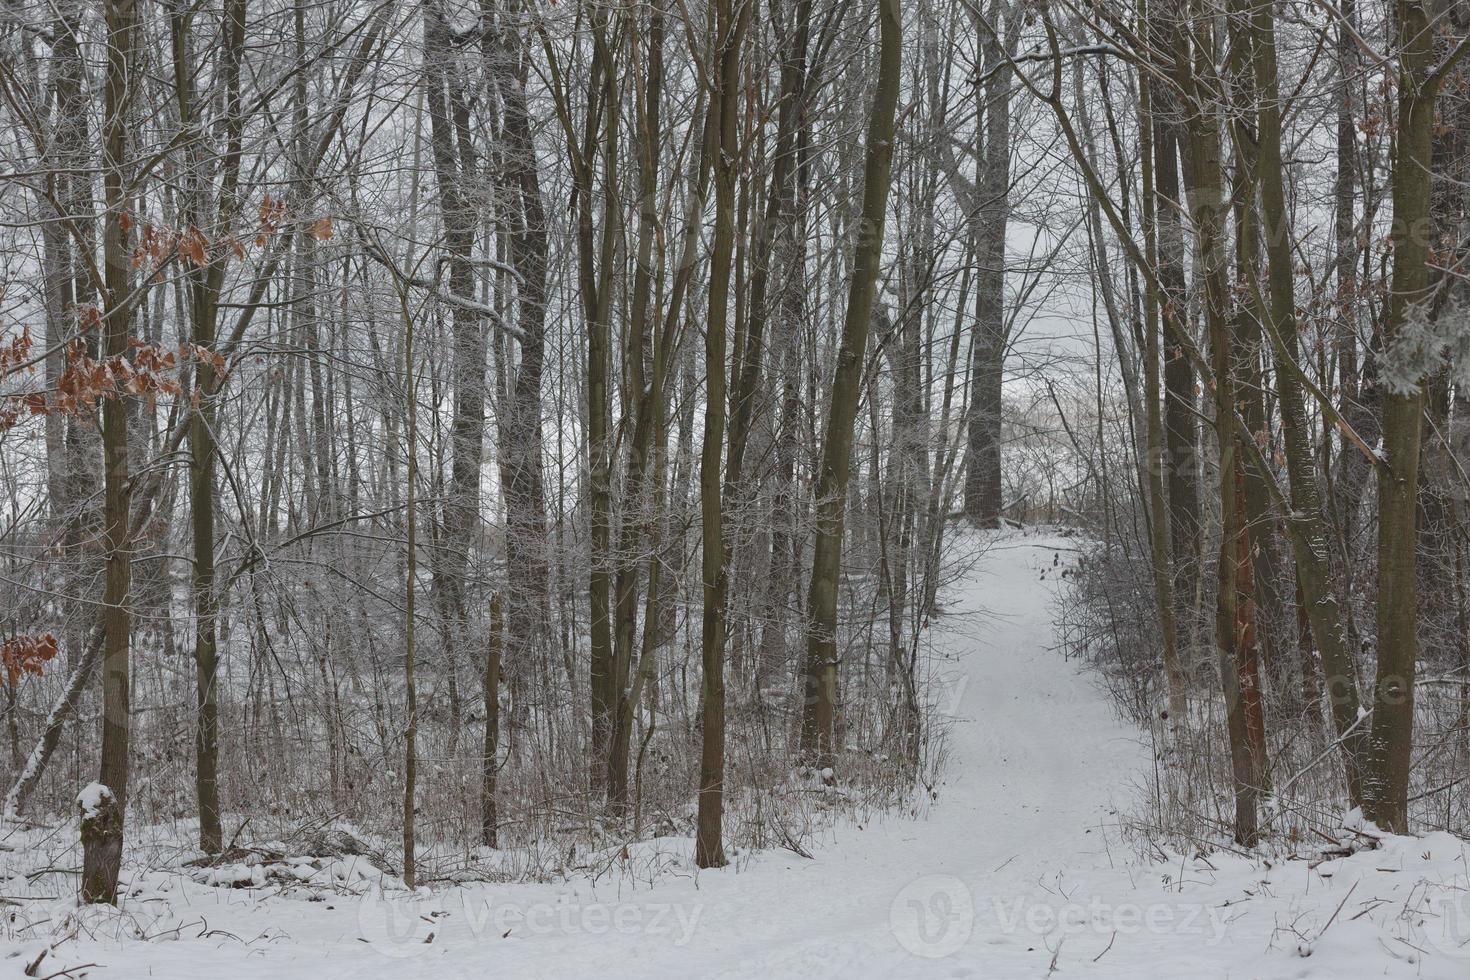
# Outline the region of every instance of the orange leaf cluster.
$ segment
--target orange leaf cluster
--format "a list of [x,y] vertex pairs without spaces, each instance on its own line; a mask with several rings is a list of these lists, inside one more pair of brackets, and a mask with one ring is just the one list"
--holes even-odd
[[186,260],[198,267],[203,267],[209,263],[208,255],[209,241],[197,227],[191,225],[183,234],[179,236],[178,247],[180,255]]
[[100,328],[102,322],[101,313],[98,307],[93,304],[78,304],[71,307],[72,311],[77,316],[79,329],[84,332]]
[[161,265],[173,250],[178,237],[174,231],[168,228],[156,226],[150,223],[145,223],[141,234],[132,254],[131,261],[133,268],[141,268],[150,258],[155,265]]
[[264,246],[268,239],[269,235],[274,233],[284,218],[286,209],[285,200],[273,199],[269,194],[265,194],[259,212],[259,228],[255,240],[256,246]]
[[25,674],[41,675],[46,662],[56,657],[59,648],[54,634],[46,633],[32,636],[26,635],[7,638],[0,648],[0,664],[6,684],[13,690]]
[[[164,262],[175,254],[195,267],[204,267],[211,262],[210,250],[215,244],[197,227],[193,225],[182,231],[146,223],[143,227],[137,244],[132,253],[131,261],[134,268],[141,268],[151,260],[155,268],[154,282],[160,278]],[[220,240],[236,259],[245,259],[244,246],[232,235]]]
[[0,343],[0,375],[8,374],[18,369],[26,360],[33,343],[29,326],[25,326],[19,336],[11,340],[8,344]]
[[187,342],[180,345],[180,356],[191,356],[198,362],[210,364],[217,374],[223,373],[226,367],[225,357],[217,352],[213,351],[202,345]]
[[120,355],[99,360],[91,357],[80,340],[73,340],[66,350],[66,367],[57,382],[55,394],[49,400],[43,393],[28,393],[9,396],[0,412],[0,431],[13,427],[26,411],[30,417],[53,414],[76,414],[93,408],[101,398],[117,398],[120,392],[143,397],[153,404],[158,395],[177,395],[182,387],[174,373],[178,358],[175,353],[133,337],[129,342],[132,352],[131,359]]

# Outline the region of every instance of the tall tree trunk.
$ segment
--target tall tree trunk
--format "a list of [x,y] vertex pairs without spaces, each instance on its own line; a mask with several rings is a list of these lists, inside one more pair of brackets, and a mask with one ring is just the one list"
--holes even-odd
[[542,420],[542,379],[544,363],[548,256],[548,228],[525,88],[526,57],[524,41],[506,21],[510,11],[502,9],[486,55],[501,96],[504,176],[513,230],[509,237],[510,262],[517,272],[516,321],[520,331],[520,359],[507,404],[501,408],[500,474],[506,505],[506,567],[511,571],[501,603],[507,606],[504,661],[512,675],[512,696],[531,671],[532,659],[547,641],[551,620]]
[[[1234,104],[1241,107],[1232,114],[1229,132],[1235,137],[1230,189],[1235,221],[1236,253],[1236,288],[1246,295],[1234,307],[1238,370],[1236,406],[1251,435],[1266,456],[1272,443],[1272,432],[1265,397],[1264,326],[1270,313],[1259,289],[1251,288],[1260,281],[1262,223],[1257,205],[1258,159],[1262,156],[1250,140],[1256,131],[1249,126],[1250,113],[1259,103],[1257,81],[1252,73],[1253,42],[1249,10],[1240,9],[1227,21],[1230,40],[1226,71],[1231,79]],[[1284,622],[1278,572],[1277,525],[1267,481],[1274,479],[1274,473],[1258,465],[1253,457],[1242,463],[1245,519],[1252,543],[1252,579],[1255,589],[1256,637],[1267,676],[1280,682],[1278,689],[1294,698],[1300,690],[1296,658],[1282,656],[1291,645],[1283,639],[1291,624]]]
[[[628,512],[623,515],[616,558],[614,657],[612,686],[612,730],[607,773],[607,799],[617,810],[627,807],[631,729],[637,699],[628,691],[637,632],[639,568],[643,561],[637,547],[640,536],[651,535],[657,517],[651,505],[650,456],[663,396],[662,370],[668,359],[663,339],[672,335],[654,328],[659,313],[653,308],[653,247],[658,222],[657,199],[661,141],[660,116],[663,77],[664,11],[656,5],[650,13],[648,33],[648,66],[644,78],[639,118],[639,211],[637,251],[625,356],[627,413],[634,419],[634,434],[628,445],[624,494]],[[647,364],[650,352],[653,360],[651,376]]]
[[[613,635],[611,525],[611,441],[608,382],[613,260],[620,223],[617,200],[617,170],[619,117],[617,102],[619,86],[608,34],[609,12],[600,8],[592,13],[592,70],[580,147],[573,146],[574,192],[577,220],[578,274],[587,339],[587,421],[586,432],[590,542],[589,582],[591,650],[589,675],[592,715],[591,744],[588,761],[593,795],[605,793],[607,768],[613,732],[615,657]],[[594,213],[594,167],[601,156],[604,203],[600,241]]]
[[405,475],[404,656],[405,721],[404,726],[404,773],[402,807],[403,880],[410,889],[416,885],[416,830],[418,705],[416,680],[417,550],[417,483],[418,473],[417,384],[414,319],[408,304],[406,286],[397,283],[404,333],[403,357],[405,404],[405,440],[406,471]]
[[[1160,369],[1160,296],[1153,277],[1147,279],[1145,305],[1144,399],[1146,404],[1147,484],[1150,517],[1149,534],[1157,613],[1160,622],[1162,658],[1168,698],[1169,728],[1182,731],[1188,725],[1187,692],[1179,657],[1170,534],[1172,515],[1165,494],[1165,470],[1167,466],[1167,448],[1161,404]],[[1142,213],[1146,258],[1149,268],[1157,268],[1158,259],[1156,194],[1154,183],[1152,80],[1140,72],[1140,161],[1142,173]]]
[[[1363,379],[1359,356],[1359,289],[1357,262],[1360,252],[1356,214],[1358,157],[1357,88],[1360,83],[1360,56],[1355,39],[1357,28],[1356,0],[1339,0],[1336,45],[1338,84],[1336,171],[1334,178],[1334,276],[1337,293],[1338,321],[1335,337],[1340,412],[1356,430],[1373,440],[1369,426],[1377,426],[1372,409],[1364,403]],[[1336,482],[1344,534],[1352,535],[1359,493],[1369,474],[1369,466],[1344,433],[1338,454]]]
[[1259,95],[1255,169],[1259,178],[1262,214],[1266,232],[1270,332],[1277,354],[1276,385],[1285,439],[1291,510],[1288,518],[1305,547],[1297,549],[1299,576],[1309,622],[1322,658],[1335,726],[1342,745],[1349,799],[1353,806],[1361,804],[1359,775],[1364,734],[1359,723],[1356,667],[1346,641],[1341,609],[1327,562],[1329,546],[1311,434],[1296,363],[1299,354],[1293,259],[1282,155],[1282,131],[1273,10],[1258,4],[1251,12],[1254,76]]
[[984,146],[971,217],[976,244],[975,331],[971,352],[971,404],[967,422],[968,440],[964,506],[966,515],[980,528],[998,527],[1003,502],[1001,473],[1002,397],[1005,352],[1008,344],[1005,285],[1006,241],[1010,208],[1010,140],[1012,75],[1008,60],[1015,46],[1001,39],[1002,20],[1008,33],[1016,34],[1011,6],[1002,0],[994,0],[987,20],[976,18],[988,78],[984,89],[985,121]]
[[[42,201],[43,212],[54,212],[55,219],[43,225],[44,279],[47,328],[45,370],[48,389],[55,390],[65,366],[65,342],[75,323],[75,307],[93,293],[79,250],[90,252],[94,204],[90,166],[90,120],[79,34],[82,29],[83,5],[75,0],[58,3],[52,28],[51,84],[55,94],[54,123],[49,151],[55,168],[53,197]],[[92,524],[80,510],[99,483],[95,428],[54,411],[45,417],[49,502],[53,522],[64,529],[63,540],[72,548],[79,542],[84,522]],[[85,338],[84,345],[95,354],[95,339]]]
[[[1412,746],[1415,672],[1418,652],[1417,616],[1416,527],[1424,377],[1386,377],[1382,411],[1382,442],[1386,465],[1378,467],[1379,525],[1378,543],[1377,670],[1373,693],[1372,722],[1363,777],[1364,813],[1385,829],[1401,833],[1408,831],[1408,792]],[[1416,328],[1413,318],[1431,315],[1427,308],[1432,147],[1437,93],[1452,62],[1435,65],[1435,35],[1428,6],[1421,0],[1400,0],[1398,7],[1398,129],[1392,179],[1392,280],[1384,325],[1385,356],[1393,360],[1400,337]]]
[[1207,82],[1218,82],[1218,73],[1212,72],[1213,38],[1208,19],[1194,11],[1192,43],[1176,34],[1176,82],[1189,108],[1190,161],[1188,195],[1197,242],[1196,247],[1213,366],[1215,423],[1219,453],[1221,533],[1217,599],[1216,636],[1226,706],[1235,800],[1234,838],[1244,846],[1255,846],[1259,832],[1258,802],[1265,785],[1265,743],[1256,636],[1250,531],[1246,519],[1240,439],[1236,429],[1237,379],[1240,375],[1239,356],[1229,311],[1231,304],[1225,244],[1224,182],[1218,117]]
[[815,494],[817,508],[814,553],[808,600],[807,697],[803,718],[802,752],[821,769],[834,767],[838,668],[836,620],[844,521],[856,417],[880,263],[892,163],[895,117],[901,70],[901,7],[897,0],[877,0],[880,35],[879,69],[866,139],[863,200],[841,341],[831,388],[827,424]]
[[[226,111],[225,146],[214,214],[206,216],[213,190],[201,145],[191,152],[190,183],[186,188],[185,207],[191,227],[206,228],[219,245],[206,244],[210,253],[208,264],[190,271],[189,286],[193,342],[199,350],[195,367],[196,393],[189,433],[190,463],[190,497],[194,561],[192,588],[195,619],[196,709],[196,790],[200,816],[199,847],[207,853],[218,853],[223,846],[217,771],[219,750],[215,570],[214,468],[217,449],[215,400],[217,383],[214,353],[220,295],[230,248],[222,241],[228,237],[235,210],[242,137],[240,66],[244,48],[245,2],[230,0],[225,10],[226,32],[221,68]],[[188,19],[180,11],[171,13],[175,82],[181,130],[193,126],[198,96],[193,73],[195,52]]]
[[472,301],[452,305],[452,407],[450,481],[443,509],[443,531],[435,559],[435,597],[444,621],[445,660],[451,707],[451,755],[458,730],[458,668],[461,651],[469,648],[466,587],[470,554],[480,534],[480,485],[484,451],[486,343],[481,314],[473,305],[477,292],[473,261],[477,219],[470,183],[479,177],[478,157],[469,128],[469,108],[459,60],[454,57],[451,28],[442,9],[431,4],[424,7],[424,78],[430,122],[430,134],[451,297]]
[[[131,553],[128,402],[121,388],[111,391],[103,403],[104,521],[107,553],[104,590],[103,715],[99,781],[106,793],[94,796],[99,805],[89,811],[85,800],[82,833],[84,855],[81,894],[83,902],[115,903],[121,862],[129,767],[130,706],[130,615]],[[107,0],[103,10],[108,41],[104,88],[103,140],[105,329],[104,355],[110,360],[127,358],[131,321],[129,299],[131,254],[125,224],[129,116],[135,85],[133,66],[137,13],[134,0]]]
[[726,360],[726,334],[735,231],[735,180],[740,157],[738,116],[742,47],[752,4],[721,0],[715,5],[717,73],[709,104],[711,118],[706,137],[714,141],[715,228],[711,254],[705,357],[706,393],[700,475],[703,612],[701,635],[703,675],[701,706],[702,745],[699,782],[696,863],[701,867],[719,867],[726,863],[722,839],[725,725],[724,658],[727,590],[722,498],[722,465],[727,409]]
[[[1165,429],[1167,446],[1167,478],[1176,602],[1185,604],[1193,594],[1200,572],[1200,506],[1198,478],[1198,444],[1194,369],[1179,338],[1169,331],[1164,342]],[[1166,86],[1155,90],[1153,128],[1159,277],[1165,316],[1183,330],[1187,330],[1188,318],[1185,284],[1184,204],[1179,165],[1179,135],[1183,128],[1178,95]],[[1167,9],[1152,24],[1155,42],[1167,51],[1178,48],[1178,29]]]

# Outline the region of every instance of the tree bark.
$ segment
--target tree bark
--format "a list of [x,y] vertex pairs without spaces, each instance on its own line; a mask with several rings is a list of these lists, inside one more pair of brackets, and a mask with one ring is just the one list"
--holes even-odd
[[[454,303],[452,309],[452,407],[450,480],[443,509],[443,531],[434,555],[435,597],[444,621],[445,659],[451,706],[451,756],[458,729],[457,673],[461,651],[469,648],[467,580],[470,554],[480,536],[480,486],[484,452],[486,343],[481,313],[469,303]],[[451,28],[441,7],[431,4],[424,7],[424,78],[430,122],[430,139],[448,269],[449,295],[465,301],[476,299],[476,281],[473,260],[478,219],[468,184],[479,177],[479,164],[470,129],[468,100],[451,40]]]
[[726,360],[729,295],[735,236],[735,180],[740,157],[738,116],[742,47],[752,4],[721,0],[715,6],[716,27],[717,77],[709,103],[711,118],[707,136],[714,141],[714,237],[711,254],[705,356],[706,393],[700,475],[703,611],[701,636],[703,675],[701,703],[702,744],[699,783],[695,862],[701,867],[717,867],[726,864],[722,838],[725,725],[724,653],[726,637],[726,546],[722,502],[722,465],[727,409]]
[[[657,196],[661,141],[660,122],[663,77],[664,11],[656,5],[651,12],[648,33],[648,65],[645,73],[639,119],[639,214],[636,264],[624,361],[627,374],[625,411],[634,418],[634,434],[628,445],[624,496],[627,503],[620,530],[616,560],[614,656],[612,675],[612,731],[607,766],[607,800],[619,811],[628,805],[629,754],[636,697],[628,691],[637,631],[639,569],[642,562],[637,547],[640,536],[652,535],[657,516],[651,498],[650,459],[663,397],[663,371],[668,359],[665,340],[672,335],[656,329],[657,311],[652,309],[653,247],[658,222]],[[651,374],[646,367],[650,352],[652,356]]]
[[1177,35],[1175,79],[1189,109],[1190,160],[1188,196],[1193,222],[1214,376],[1215,427],[1219,449],[1221,540],[1218,573],[1216,633],[1232,763],[1235,804],[1234,836],[1242,846],[1255,846],[1259,833],[1258,805],[1265,778],[1265,740],[1259,676],[1259,650],[1255,629],[1254,586],[1251,570],[1251,539],[1245,511],[1244,476],[1236,424],[1237,380],[1240,374],[1239,355],[1229,310],[1231,301],[1224,238],[1224,181],[1217,111],[1203,80],[1219,80],[1212,68],[1213,37],[1208,18],[1193,10],[1192,43]]
[[481,806],[481,842],[488,847],[498,847],[498,812],[496,795],[498,767],[500,714],[499,697],[504,631],[504,600],[498,592],[490,599],[490,635],[488,640],[486,663],[483,678],[483,692],[485,708],[485,727],[483,748]]
[[[1198,477],[1198,442],[1194,369],[1179,338],[1167,331],[1163,347],[1165,400],[1164,419],[1167,447],[1167,479],[1176,603],[1188,603],[1200,574],[1200,499]],[[1171,320],[1180,330],[1187,330],[1188,318],[1185,284],[1185,254],[1183,224],[1184,202],[1179,165],[1179,138],[1184,125],[1178,94],[1167,86],[1155,90],[1153,128],[1158,254],[1157,275],[1162,288],[1161,302],[1166,320]],[[1181,42],[1171,9],[1150,20],[1151,37],[1162,50],[1178,50]]]
[[[1415,672],[1418,653],[1417,608],[1417,508],[1424,378],[1407,378],[1388,384],[1383,396],[1382,441],[1386,465],[1378,468],[1379,524],[1378,542],[1377,671],[1373,690],[1372,722],[1363,777],[1364,813],[1385,830],[1401,833],[1408,831],[1408,793],[1412,746]],[[1428,6],[1420,0],[1401,0],[1398,6],[1398,132],[1392,178],[1392,279],[1384,325],[1384,345],[1390,353],[1402,334],[1413,328],[1412,318],[1427,316],[1426,296],[1430,283],[1428,263],[1432,150],[1436,97],[1448,63],[1435,67],[1435,35]]]
[[975,330],[971,354],[971,404],[967,422],[968,442],[964,505],[966,516],[980,528],[998,527],[1002,506],[1002,392],[1005,354],[1008,343],[1005,285],[1006,241],[1010,208],[1011,99],[1012,79],[1008,59],[1015,45],[1001,40],[1002,18],[1008,31],[1015,33],[1011,6],[996,0],[986,23],[976,17],[987,79],[984,91],[985,135],[971,218],[976,243]]
[[509,236],[510,261],[516,272],[516,322],[520,332],[519,361],[507,404],[501,410],[499,461],[506,509],[506,566],[510,571],[506,591],[498,600],[506,611],[505,661],[512,674],[511,697],[532,669],[532,658],[544,647],[551,622],[542,404],[548,264],[548,228],[525,88],[525,43],[501,12],[502,20],[489,34],[487,59],[501,99],[504,176],[513,230]]
[[1266,233],[1269,310],[1272,337],[1279,363],[1275,374],[1290,485],[1291,520],[1305,546],[1298,550],[1299,576],[1309,622],[1323,661],[1330,707],[1342,747],[1350,805],[1362,803],[1359,774],[1364,735],[1359,724],[1356,667],[1346,642],[1342,613],[1327,560],[1329,549],[1313,446],[1301,387],[1295,370],[1284,362],[1298,360],[1298,334],[1292,250],[1282,157],[1282,131],[1273,11],[1259,4],[1251,12],[1254,76],[1259,95],[1255,169],[1259,178],[1262,214]]
[[879,68],[866,139],[863,204],[855,245],[853,267],[837,364],[832,382],[820,470],[817,475],[815,544],[808,603],[807,700],[803,713],[802,754],[821,769],[835,767],[838,665],[836,619],[844,520],[856,418],[882,248],[893,153],[896,108],[901,72],[901,7],[897,0],[878,0],[880,39]]
[[[1188,725],[1187,689],[1179,657],[1170,533],[1172,515],[1165,494],[1165,471],[1167,467],[1167,447],[1161,403],[1160,354],[1162,327],[1160,319],[1160,296],[1153,277],[1147,278],[1145,304],[1144,396],[1145,400],[1150,549],[1157,613],[1160,625],[1162,657],[1168,700],[1169,728],[1183,731]],[[1140,72],[1139,150],[1142,175],[1142,212],[1146,259],[1150,268],[1158,268],[1156,192],[1154,182],[1152,81]]]
[[[129,772],[130,705],[130,617],[131,553],[128,404],[124,391],[114,389],[103,402],[104,498],[106,565],[104,591],[103,706],[100,782],[106,788],[117,811],[101,822],[89,826],[83,836],[84,852],[81,894],[83,902],[115,904],[120,869]],[[127,178],[128,126],[134,87],[133,66],[137,20],[135,0],[106,0],[103,10],[108,41],[104,89],[103,142],[105,330],[104,354],[109,360],[127,357],[132,311],[127,301],[131,278],[128,236],[124,228]]]
[[[195,615],[196,715],[196,791],[200,816],[199,847],[207,853],[217,853],[223,847],[218,779],[217,597],[215,591],[215,524],[216,390],[218,386],[214,360],[219,303],[230,249],[224,243],[234,218],[242,141],[240,66],[244,48],[245,2],[232,0],[226,5],[221,71],[226,112],[225,141],[214,213],[205,217],[215,188],[207,176],[204,146],[193,147],[185,208],[191,227],[208,228],[215,241],[207,244],[209,263],[190,272],[189,287],[193,342],[199,350],[195,365],[196,394],[189,432],[193,563],[192,595]],[[182,130],[193,125],[198,97],[193,72],[194,53],[189,21],[178,11],[171,15],[176,93]]]

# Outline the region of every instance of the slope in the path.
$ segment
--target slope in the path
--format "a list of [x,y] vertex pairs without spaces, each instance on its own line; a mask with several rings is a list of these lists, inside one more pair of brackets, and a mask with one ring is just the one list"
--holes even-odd
[[945,615],[934,624],[936,706],[949,728],[949,766],[927,820],[895,821],[854,834],[823,850],[795,889],[784,888],[783,902],[801,913],[777,943],[762,935],[754,945],[767,951],[730,971],[739,975],[800,975],[806,967],[821,975],[910,976],[941,969],[949,976],[1034,976],[1050,964],[1045,938],[1054,909],[1094,869],[1111,864],[1103,827],[1114,823],[1112,802],[1126,799],[1145,758],[1136,731],[1121,723],[1087,676],[1053,649],[1050,606],[1063,571],[1075,562],[1075,541],[1002,535],[969,542],[983,551],[975,565],[946,597]]

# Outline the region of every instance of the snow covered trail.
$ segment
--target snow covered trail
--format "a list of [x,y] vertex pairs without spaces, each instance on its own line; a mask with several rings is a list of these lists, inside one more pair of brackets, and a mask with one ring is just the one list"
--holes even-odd
[[936,694],[952,720],[949,771],[926,818],[895,816],[864,826],[842,824],[810,860],[782,850],[760,853],[737,869],[666,875],[633,888],[627,875],[550,885],[486,885],[445,890],[411,902],[343,897],[327,904],[257,896],[251,889],[192,889],[170,898],[179,918],[206,919],[214,934],[193,926],[165,942],[70,942],[56,952],[65,963],[103,963],[99,977],[455,978],[512,977],[1047,977],[1317,977],[1470,976],[1470,884],[1464,844],[1445,835],[1390,841],[1383,849],[1309,869],[1306,861],[1264,863],[1220,854],[1142,864],[1117,838],[1114,805],[1125,810],[1152,763],[1137,731],[1118,719],[1091,677],[1053,650],[1050,604],[1064,568],[1076,561],[1075,541],[1011,533],[992,536],[978,565],[948,595],[932,641],[946,664]]

